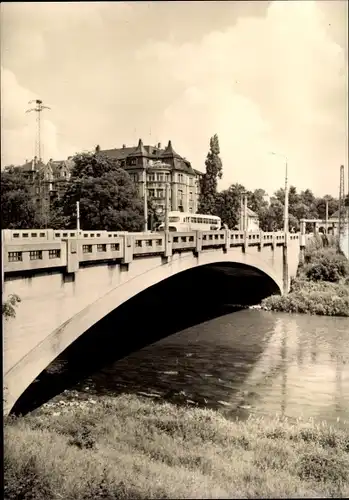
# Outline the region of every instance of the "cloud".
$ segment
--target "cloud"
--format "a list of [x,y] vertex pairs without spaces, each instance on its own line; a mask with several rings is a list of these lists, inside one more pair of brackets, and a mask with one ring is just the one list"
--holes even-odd
[[[346,96],[347,71],[344,50],[328,36],[324,17],[316,2],[271,2],[265,18],[244,17],[227,30],[209,33],[196,43],[186,43],[179,46],[169,42],[151,41],[137,52],[139,61],[157,61],[168,80],[174,79],[183,85],[182,95],[165,110],[161,127],[171,132],[178,149],[185,148],[189,157],[203,166],[209,136],[216,132],[219,136],[224,167],[224,187],[233,182],[241,182],[250,187],[259,186],[274,190],[283,182],[283,163],[267,154],[272,149],[289,156],[291,181],[303,188],[313,185],[322,190],[330,187],[336,191],[337,181],[330,170],[345,160]],[[324,183],[320,179],[319,172],[324,176]]]
[[[34,112],[25,113],[25,110],[33,108],[36,104],[28,102],[39,97],[29,90],[21,86],[13,73],[5,68],[1,67],[1,73],[2,77],[1,86],[1,139],[2,143],[1,154],[1,166],[3,167],[9,164],[22,164],[25,160],[33,157],[36,153],[37,128],[36,123],[36,117]],[[42,115],[41,123],[42,155],[43,160],[48,160],[50,157],[58,159],[65,158],[68,154],[72,154],[72,145],[59,141],[56,125]],[[77,147],[73,152],[78,151]]]
[[35,138],[35,116],[24,114],[28,101],[39,96],[53,109],[45,114],[43,137],[45,157],[63,158],[79,150],[92,149],[98,142],[104,149],[137,143],[139,137],[153,144],[171,139],[176,150],[190,160],[195,168],[203,170],[210,138],[215,132],[219,135],[224,172],[221,188],[238,181],[249,188],[262,187],[271,193],[283,184],[284,159],[269,155],[270,150],[289,156],[290,181],[300,189],[310,187],[319,194],[338,192],[339,165],[347,160],[347,64],[345,50],[347,34],[347,2],[307,2],[174,2],[128,3],[114,2],[1,4],[2,20],[2,61],[5,68],[2,72],[2,108],[3,162],[17,162],[33,155]]

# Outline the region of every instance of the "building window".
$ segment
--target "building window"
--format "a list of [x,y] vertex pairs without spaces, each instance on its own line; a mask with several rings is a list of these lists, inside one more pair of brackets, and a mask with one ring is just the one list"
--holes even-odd
[[157,191],[157,198],[163,198],[164,196],[164,190],[160,189],[158,190]]
[[22,252],[8,252],[8,262],[21,262],[22,260]]
[[114,243],[116,244],[111,244],[111,251],[119,251],[120,247],[120,244],[118,243]]
[[130,165],[136,165],[136,159],[131,159],[130,161]]
[[100,252],[106,252],[106,244],[98,244],[97,247],[97,251]]
[[59,250],[49,250],[49,259],[61,258],[60,257],[60,253],[62,252],[58,249]]
[[151,197],[155,197],[155,189],[149,189],[148,192],[149,196]]
[[155,179],[155,175],[153,174],[148,174],[147,179],[147,181],[153,182]]
[[183,199],[183,192],[182,190],[178,190],[178,198],[181,202]]
[[164,181],[164,174],[160,173],[162,174],[157,174],[157,181],[162,182]]
[[92,253],[92,245],[83,245],[83,253]]
[[40,250],[33,250],[35,251],[30,251],[30,260],[42,260],[42,251]]
[[178,174],[178,181],[179,183],[183,183],[183,174]]
[[189,200],[192,201],[193,201],[193,193],[191,192],[189,192]]

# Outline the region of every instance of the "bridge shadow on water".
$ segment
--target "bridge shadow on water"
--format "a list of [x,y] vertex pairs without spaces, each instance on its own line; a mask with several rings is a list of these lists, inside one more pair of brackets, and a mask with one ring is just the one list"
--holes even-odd
[[[265,297],[277,291],[274,283],[268,278],[238,265],[231,267],[222,264],[197,268],[174,276],[161,283],[150,288],[131,299],[94,325],[72,344],[39,375],[35,382],[31,384],[16,403],[11,413],[24,415],[66,390],[82,384],[86,386],[86,378],[92,375],[100,382],[96,384],[98,394],[115,394],[115,372],[113,382],[107,380],[111,366],[131,354],[171,335],[207,321],[241,310],[247,305],[257,304]],[[133,392],[132,387],[135,382],[133,375],[123,380],[124,392]],[[260,352],[259,348],[252,353],[253,359],[248,361],[255,362]],[[127,372],[127,363],[119,368]],[[163,347],[165,356],[171,354]],[[97,376],[103,372],[105,376]]]

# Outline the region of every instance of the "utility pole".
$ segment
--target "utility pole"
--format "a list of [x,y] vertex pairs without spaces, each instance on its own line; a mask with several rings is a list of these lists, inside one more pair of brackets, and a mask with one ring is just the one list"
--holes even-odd
[[288,181],[288,160],[286,156],[285,161],[285,194],[284,215],[284,228],[285,236],[286,238],[288,231],[289,233],[289,202]]
[[79,234],[80,230],[80,203],[78,200],[76,203],[76,223],[77,231]]
[[284,227],[285,237],[289,231],[289,199],[288,178],[288,157],[281,154],[277,153],[271,151],[269,154],[283,158],[285,161],[285,190],[284,197],[285,195],[284,206]]
[[242,231],[244,230],[244,193],[241,193],[240,200],[240,217],[239,230]]
[[165,219],[164,223],[165,233],[167,234],[169,230],[169,185],[170,184],[166,183],[165,188]]
[[29,101],[29,104],[35,103],[35,107],[30,109],[26,110],[26,113],[32,112],[36,112],[37,116],[36,115],[37,129],[37,136],[36,141],[35,154],[40,162],[42,160],[41,155],[41,114],[44,109],[51,109],[50,107],[46,106],[43,105],[43,101],[39,99],[35,99],[37,100],[33,100]]
[[[41,114],[44,109],[52,109],[47,106],[43,106],[43,101],[39,99],[29,101],[29,104],[35,103],[35,107],[30,109],[26,110],[26,113],[35,112],[36,114],[37,131],[37,135],[35,143],[35,155],[38,163],[42,161],[41,152],[42,145],[41,142]],[[39,170],[37,171],[39,187],[40,207],[39,206],[41,217],[45,222],[45,228],[47,227],[48,211],[47,202],[45,199],[46,193],[42,192],[41,174]]]
[[143,198],[144,204],[144,232],[148,232],[148,215],[147,196],[147,171],[145,166],[143,174],[144,176],[144,184],[143,182],[144,190],[144,194]]
[[345,201],[344,174],[344,167],[345,166],[341,165],[340,170],[340,177],[339,198],[339,221],[338,234],[339,236],[344,233],[345,223]]
[[328,235],[328,201],[327,198],[325,202],[326,204],[325,221],[325,234]]
[[247,203],[247,194],[245,191],[244,196],[244,220],[243,231],[247,232],[248,228]]

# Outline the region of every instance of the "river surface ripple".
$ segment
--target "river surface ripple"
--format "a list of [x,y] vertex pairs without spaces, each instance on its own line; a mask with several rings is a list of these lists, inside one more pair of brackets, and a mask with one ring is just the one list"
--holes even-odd
[[130,355],[108,366],[82,381],[74,387],[80,397],[129,393],[182,404],[218,409],[228,416],[245,418],[251,413],[270,416],[281,415],[296,418],[323,420],[345,426],[349,426],[349,318],[341,318],[283,314],[251,310],[243,310],[219,317],[169,336]]

